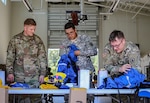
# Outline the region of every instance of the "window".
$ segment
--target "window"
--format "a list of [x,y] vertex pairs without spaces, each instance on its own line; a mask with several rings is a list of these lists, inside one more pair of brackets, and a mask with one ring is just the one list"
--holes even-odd
[[[58,62],[60,58],[59,55],[59,49],[48,49],[48,65],[51,69],[51,72],[54,74],[57,72]],[[91,59],[95,68],[96,72],[96,75],[98,70],[99,66],[98,68],[99,63],[98,65],[99,61],[98,60],[98,55],[94,56],[92,56]]]
[[48,68],[49,66],[51,68],[51,72],[54,74],[57,72],[58,62],[60,58],[59,55],[59,49],[48,49]]
[[[95,68],[95,73],[97,74],[98,73],[99,65],[99,53],[97,51],[97,55],[95,56],[91,56],[91,59]],[[98,51],[98,49],[96,50]]]

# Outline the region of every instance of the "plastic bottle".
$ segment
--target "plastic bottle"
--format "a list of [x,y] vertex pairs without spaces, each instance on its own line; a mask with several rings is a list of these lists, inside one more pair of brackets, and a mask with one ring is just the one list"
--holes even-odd
[[103,82],[106,77],[108,77],[108,73],[106,69],[105,71],[105,68],[101,68],[98,72],[97,82],[97,86],[98,88],[103,85]]

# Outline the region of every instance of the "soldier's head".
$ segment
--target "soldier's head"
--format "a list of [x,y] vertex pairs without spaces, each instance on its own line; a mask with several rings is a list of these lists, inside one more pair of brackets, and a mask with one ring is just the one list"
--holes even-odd
[[35,20],[31,18],[27,18],[24,22],[24,35],[27,36],[33,36],[36,28],[36,24]]
[[125,46],[125,38],[123,32],[118,30],[114,30],[113,33],[112,31],[109,37],[109,40],[110,44],[117,53],[118,53],[122,52]]
[[67,36],[69,40],[73,40],[76,39],[77,35],[77,31],[74,24],[70,22],[69,22],[65,24],[64,29]]

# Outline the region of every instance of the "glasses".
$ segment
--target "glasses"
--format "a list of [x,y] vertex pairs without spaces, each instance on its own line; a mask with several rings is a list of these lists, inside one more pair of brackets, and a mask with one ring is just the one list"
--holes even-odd
[[121,44],[123,40],[122,39],[118,45],[110,45],[114,48],[119,48],[119,47]]

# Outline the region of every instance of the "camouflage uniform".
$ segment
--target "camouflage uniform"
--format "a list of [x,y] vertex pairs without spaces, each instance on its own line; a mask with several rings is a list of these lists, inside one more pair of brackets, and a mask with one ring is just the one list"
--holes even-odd
[[[69,50],[68,46],[71,44],[77,45],[75,46],[80,50],[80,54],[81,55],[77,56],[78,61],[76,63],[77,68],[82,69],[86,69],[91,71],[90,78],[90,87],[93,88],[92,81],[92,72],[96,70],[95,69],[91,60],[90,56],[98,55],[97,54],[97,49],[94,45],[90,37],[86,35],[78,35],[76,39],[74,40],[72,40],[66,39],[61,42],[60,53],[60,55],[64,54],[68,54]],[[68,101],[68,95],[65,95],[64,97],[65,103],[70,103],[66,101]],[[91,95],[89,96],[88,94],[88,100],[93,100],[93,95]]]
[[67,39],[62,41],[60,49],[60,55],[64,54],[68,54],[69,50],[68,46],[71,44],[73,44],[77,46],[77,47],[80,51],[80,55],[78,57],[77,55],[78,62],[77,60],[76,64],[79,68],[80,69],[86,69],[92,71],[94,71],[95,70],[92,62],[90,56],[98,55],[97,54],[97,50],[93,43],[92,42],[90,37],[86,35],[78,35],[76,39],[72,41],[73,40],[69,40]]
[[10,73],[14,74],[15,80],[17,82],[23,82],[28,83],[31,87],[35,88],[39,85],[38,80],[39,79],[39,75],[44,75],[46,74],[46,70],[47,62],[46,53],[44,45],[42,41],[38,36],[34,34],[32,37],[28,36],[25,36],[22,31],[22,33],[16,35],[10,40],[7,51],[7,57],[6,64],[7,74],[11,74]]
[[134,68],[141,72],[140,61],[140,52],[138,47],[133,43],[129,41],[126,41],[125,47],[123,51],[120,53],[119,54],[114,51],[113,48],[109,43],[107,44],[106,45],[104,49],[103,57],[104,61],[104,68],[105,68],[109,71],[110,71],[111,74],[121,74],[119,73],[119,69],[122,65],[126,64],[130,64],[132,67],[133,68]]

